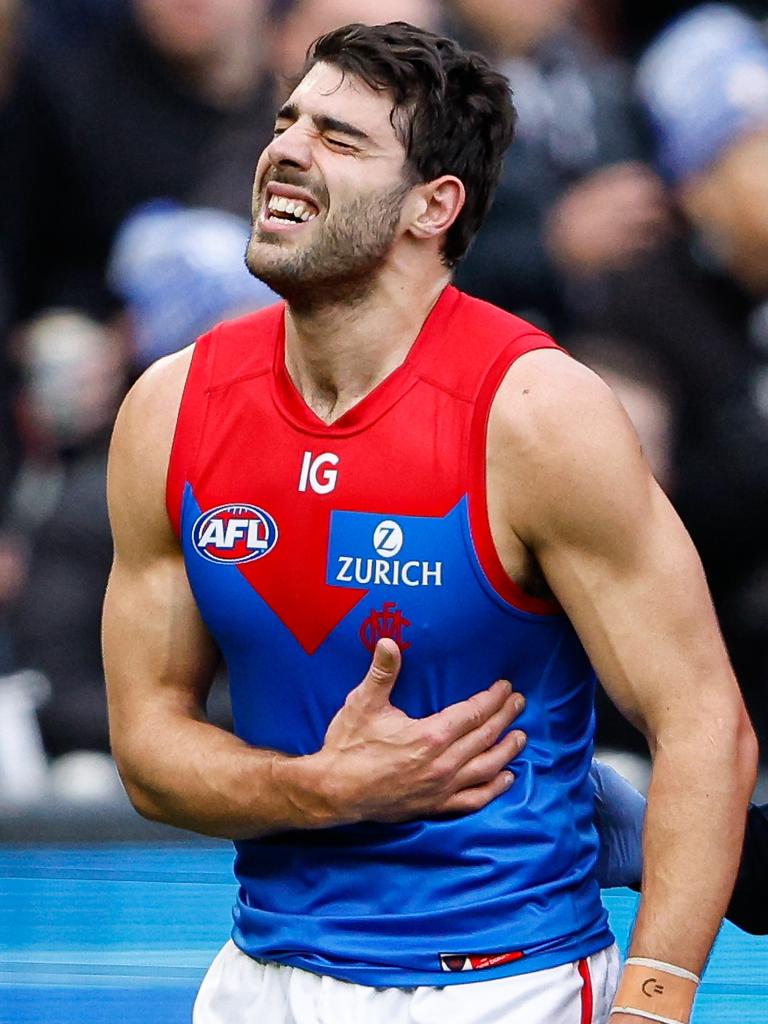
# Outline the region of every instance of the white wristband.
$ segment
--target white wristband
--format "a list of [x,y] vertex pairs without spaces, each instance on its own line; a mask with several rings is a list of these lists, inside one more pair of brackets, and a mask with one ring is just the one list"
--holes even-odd
[[640,957],[631,957],[626,960],[626,964],[632,964],[643,967],[655,968],[684,979],[691,981],[698,986],[700,983],[700,978],[693,973],[678,966],[653,959]]
[[650,1021],[656,1022],[656,1024],[684,1024],[684,1022],[633,1007],[624,1007],[614,1006],[611,1010],[609,1015],[616,1013],[624,1013],[641,1017]]

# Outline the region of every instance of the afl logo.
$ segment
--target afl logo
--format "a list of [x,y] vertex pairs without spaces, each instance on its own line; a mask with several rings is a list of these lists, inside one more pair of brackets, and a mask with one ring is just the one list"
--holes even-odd
[[229,504],[220,506],[202,514],[195,523],[192,530],[192,542],[198,554],[212,562],[239,564],[255,560],[269,553],[278,541],[278,529],[275,520],[264,510],[252,505]]

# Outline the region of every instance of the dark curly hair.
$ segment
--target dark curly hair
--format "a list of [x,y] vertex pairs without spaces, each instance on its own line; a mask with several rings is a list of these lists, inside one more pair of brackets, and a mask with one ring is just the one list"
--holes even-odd
[[356,23],[340,27],[320,37],[310,46],[301,79],[320,61],[338,67],[343,73],[357,77],[375,90],[388,90],[395,99],[391,115],[392,126],[406,150],[408,163],[415,182],[427,182],[445,174],[454,175],[463,182],[466,193],[465,205],[447,233],[442,254],[443,262],[451,268],[461,259],[481,225],[490,206],[501,171],[502,158],[513,137],[516,115],[507,79],[491,67],[485,56],[463,50],[457,42],[403,22],[371,26]]

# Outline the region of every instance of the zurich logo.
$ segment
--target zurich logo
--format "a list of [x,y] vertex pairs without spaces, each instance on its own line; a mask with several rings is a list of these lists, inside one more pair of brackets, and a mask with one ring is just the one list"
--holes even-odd
[[212,562],[239,564],[255,560],[269,553],[278,541],[278,527],[272,516],[264,510],[253,505],[237,504],[221,505],[200,515],[192,528],[192,543],[198,554]]
[[403,545],[404,539],[403,532],[399,524],[391,520],[386,520],[379,523],[374,530],[373,537],[373,545],[377,554],[386,558],[392,558],[399,553]]

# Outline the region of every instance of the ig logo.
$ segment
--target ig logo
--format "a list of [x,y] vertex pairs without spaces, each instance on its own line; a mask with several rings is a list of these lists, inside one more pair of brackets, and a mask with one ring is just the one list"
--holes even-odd
[[373,534],[373,545],[377,554],[386,558],[391,558],[398,554],[402,548],[404,539],[402,528],[395,522],[388,519],[379,523],[376,527]]
[[306,492],[308,484],[315,493],[324,494],[333,491],[336,485],[338,476],[338,470],[324,468],[328,466],[337,466],[340,460],[338,456],[333,453],[327,452],[313,458],[311,451],[305,451],[303,458],[299,484],[298,488],[299,492]]

